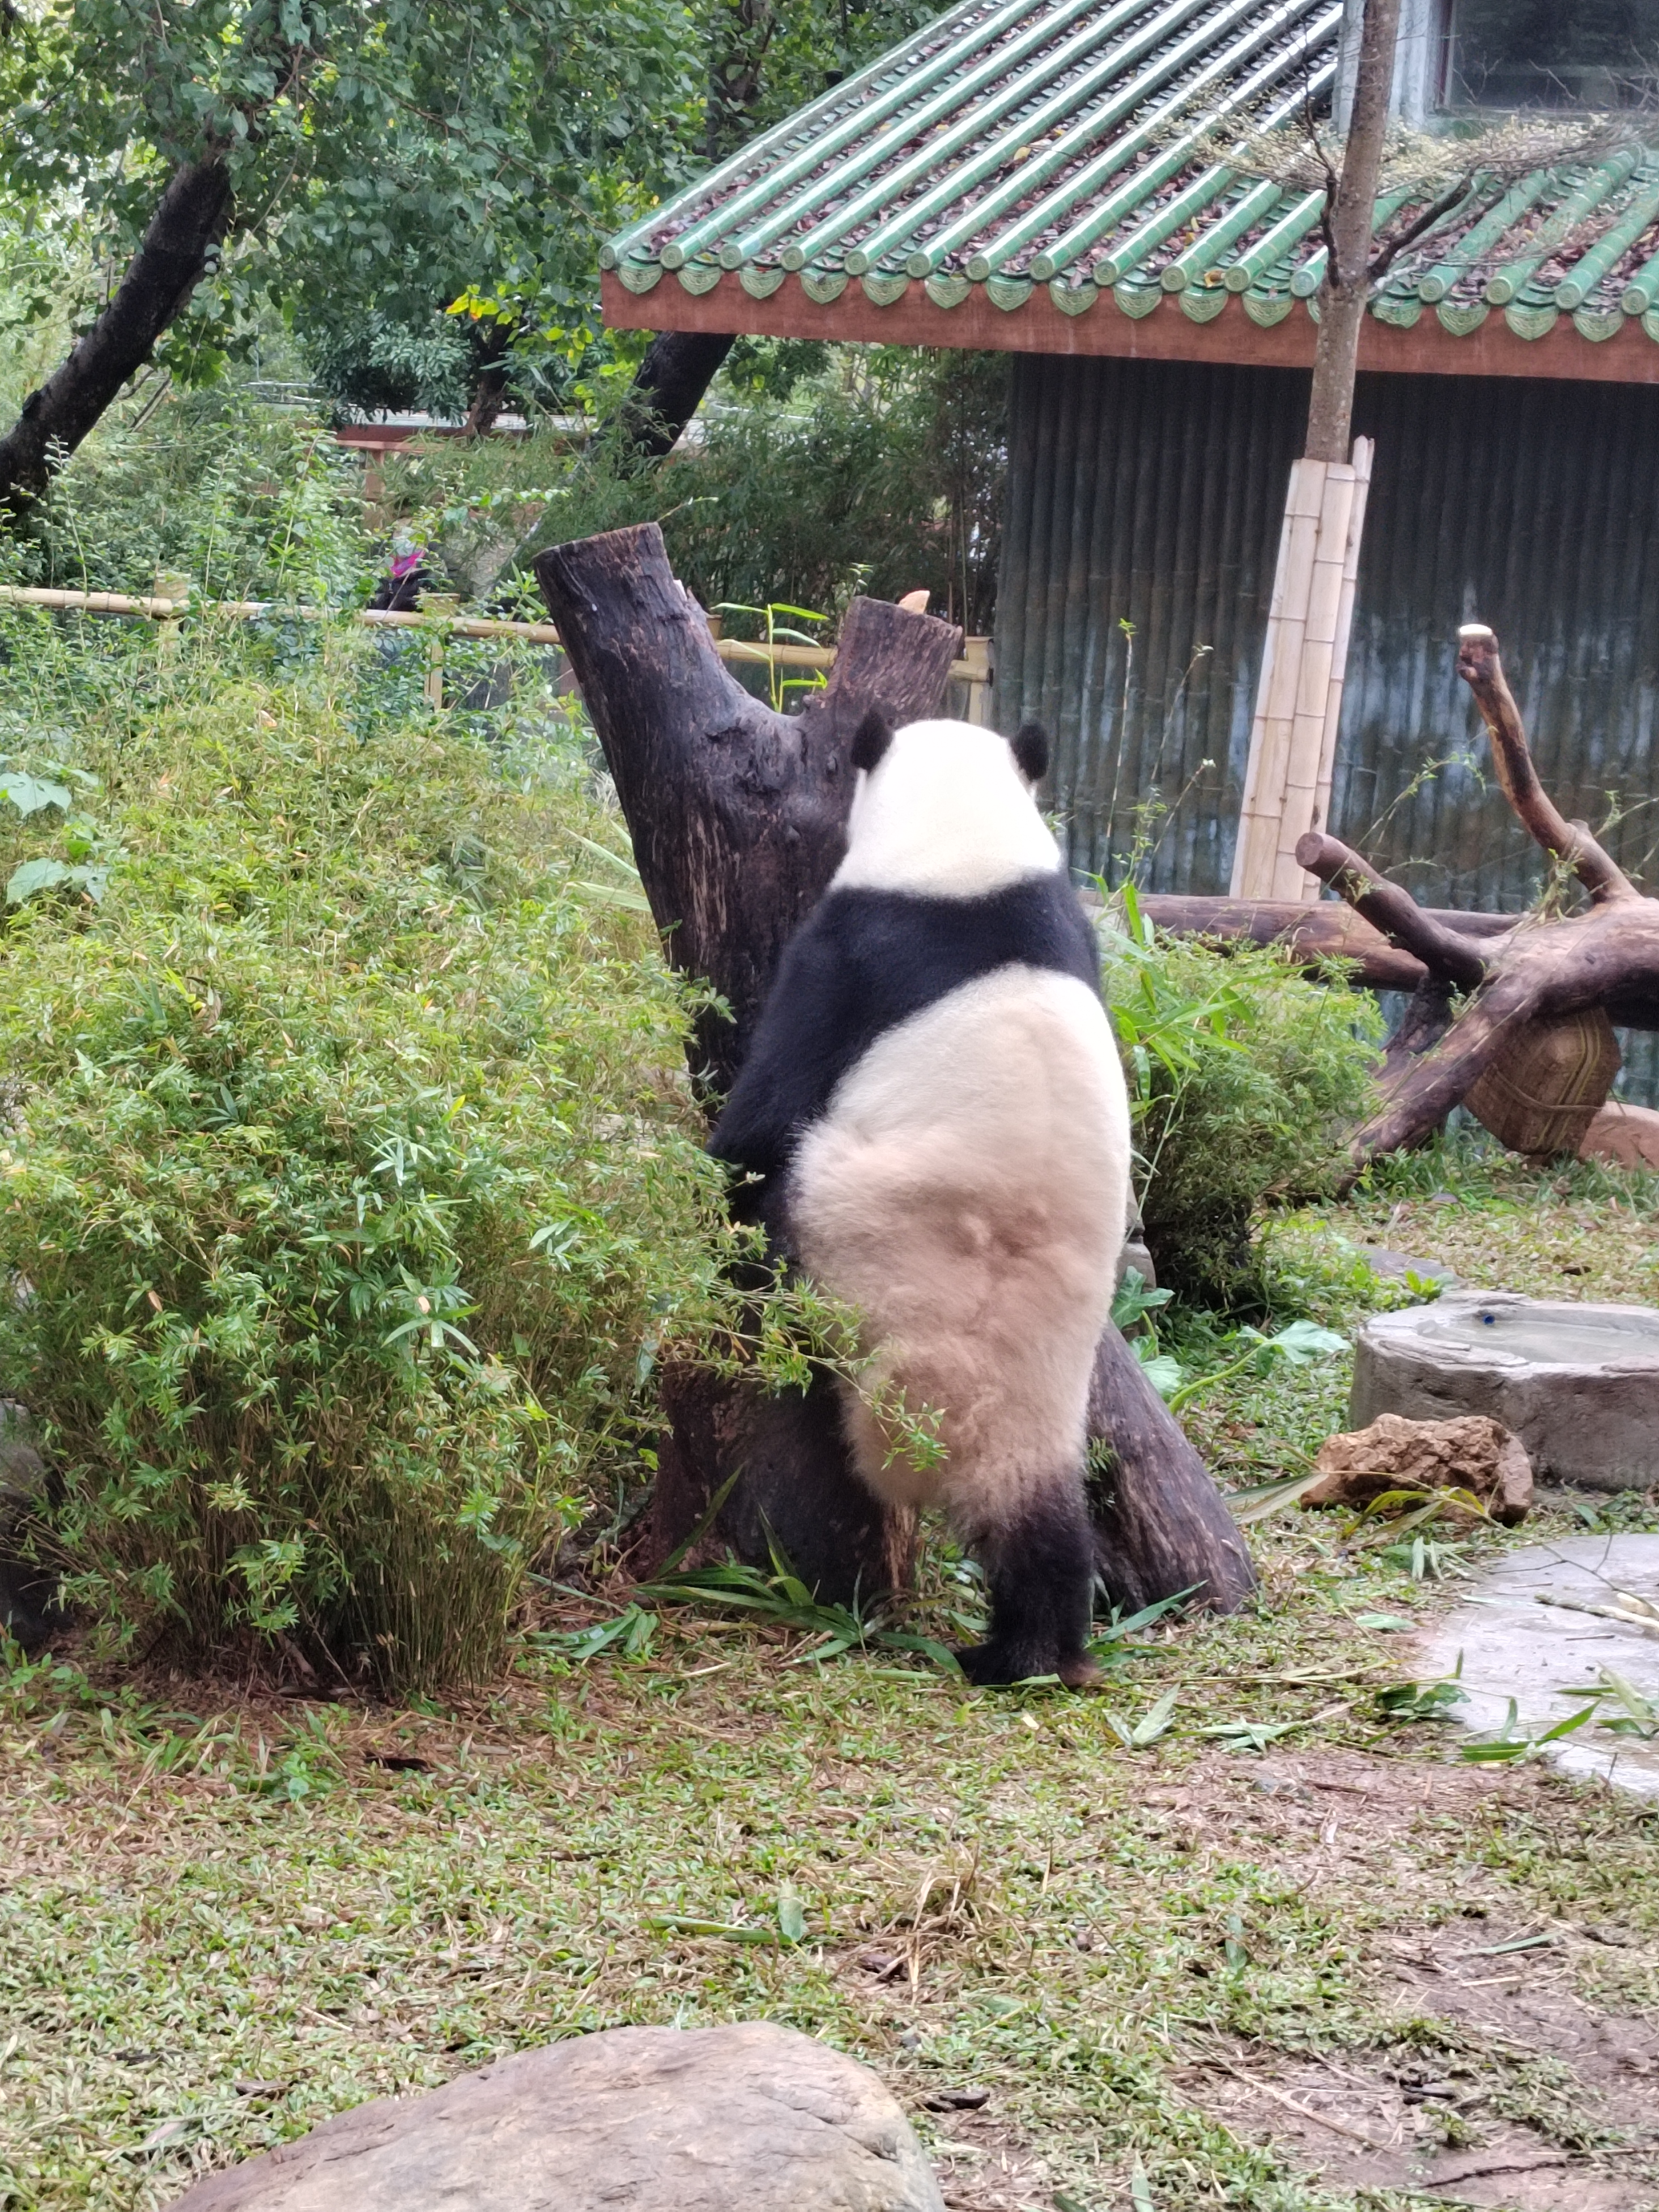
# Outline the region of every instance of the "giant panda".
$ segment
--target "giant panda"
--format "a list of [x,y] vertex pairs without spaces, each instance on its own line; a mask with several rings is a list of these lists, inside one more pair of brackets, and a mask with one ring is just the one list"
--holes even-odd
[[[1078,1687],[1087,1682],[1093,1556],[1084,1486],[1086,1403],[1095,1346],[1109,1316],[1129,1200],[1130,1133],[1124,1078],[1100,988],[1093,935],[1033,794],[1048,762],[1047,737],[1033,724],[1012,738],[954,720],[927,720],[894,729],[873,714],[858,728],[850,755],[856,774],[845,855],[826,892],[790,941],[709,1148],[733,1170],[739,1212],[764,1224],[774,1254],[862,1317],[863,1389],[842,1388],[844,1426],[857,1473],[884,1501],[915,1507],[942,1504],[953,1532],[981,1562],[993,1601],[988,1639],[957,1656],[969,1678],[988,1686],[1048,1674]],[[911,1414],[938,1413],[943,1461],[919,1468],[896,1452],[870,1401],[891,1402],[895,1389]]]

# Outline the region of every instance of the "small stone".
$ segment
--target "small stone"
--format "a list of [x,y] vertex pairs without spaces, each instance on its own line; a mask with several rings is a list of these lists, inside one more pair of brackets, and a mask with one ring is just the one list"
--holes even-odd
[[196,2185],[176,2201],[176,2212],[428,2212],[464,2204],[469,2212],[521,2212],[533,2205],[579,2212],[728,2212],[738,2206],[801,2212],[944,2212],[943,2201],[926,2157],[898,2105],[869,2068],[804,2035],[766,2021],[707,2029],[621,2028],[518,2054],[421,2096],[374,2100],[334,2118],[307,2136]]
[[1305,1493],[1301,1503],[1309,1507],[1338,1504],[1362,1507],[1391,1490],[1429,1491],[1451,1488],[1468,1491],[1484,1504],[1497,1520],[1509,1526],[1523,1520],[1534,1498],[1531,1466],[1521,1441],[1497,1420],[1479,1414],[1425,1422],[1385,1413],[1363,1430],[1333,1436],[1319,1449],[1315,1468],[1325,1479]]
[[1629,1169],[1659,1168],[1659,1111],[1612,1101],[1601,1109],[1590,1122],[1579,1146],[1579,1157]]

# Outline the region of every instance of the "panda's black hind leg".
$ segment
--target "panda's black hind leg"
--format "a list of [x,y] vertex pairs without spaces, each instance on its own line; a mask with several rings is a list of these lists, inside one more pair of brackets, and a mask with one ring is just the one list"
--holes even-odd
[[1086,1650],[1091,1620],[1093,1569],[1092,1536],[1080,1487],[1068,1484],[1037,1498],[1017,1518],[983,1532],[972,1546],[986,1573],[993,1606],[990,1632],[984,1644],[958,1650],[956,1656],[968,1679],[980,1686],[1005,1686],[1037,1676],[1057,1676],[1070,1686],[1085,1687],[1099,1677]]

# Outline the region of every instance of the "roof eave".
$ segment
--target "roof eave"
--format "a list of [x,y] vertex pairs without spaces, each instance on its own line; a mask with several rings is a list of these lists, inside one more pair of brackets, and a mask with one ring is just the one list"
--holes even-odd
[[[1034,286],[1024,301],[1005,310],[981,283],[971,285],[956,307],[938,306],[921,283],[909,283],[897,298],[880,305],[856,282],[826,303],[813,300],[797,276],[787,276],[764,300],[753,297],[732,273],[694,293],[666,274],[643,293],[633,292],[611,271],[602,276],[604,320],[613,329],[674,330],[1066,356],[1212,362],[1306,369],[1312,365],[1317,329],[1305,301],[1296,301],[1285,318],[1267,326],[1252,319],[1236,296],[1209,320],[1195,321],[1166,295],[1148,312],[1132,316],[1106,293],[1077,314],[1064,312],[1045,286]],[[1638,317],[1599,318],[1594,338],[1573,316],[1532,317],[1533,335],[1522,335],[1501,312],[1489,313],[1477,327],[1455,336],[1430,311],[1402,328],[1367,315],[1361,337],[1360,368],[1394,373],[1562,379],[1582,382],[1659,383],[1659,345]]]

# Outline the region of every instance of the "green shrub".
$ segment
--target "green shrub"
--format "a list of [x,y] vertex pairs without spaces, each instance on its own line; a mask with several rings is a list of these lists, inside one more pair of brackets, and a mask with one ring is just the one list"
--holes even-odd
[[576,453],[563,433],[546,429],[527,441],[447,441],[410,457],[392,458],[387,495],[426,520],[458,585],[471,589],[480,538],[494,546],[495,566],[523,565],[539,546],[650,520],[660,520],[674,569],[705,606],[783,601],[833,612],[858,590],[890,599],[925,586],[940,611],[973,633],[988,633],[994,617],[1006,430],[1006,362],[996,356],[861,347],[838,349],[819,382],[801,385],[785,406],[757,380],[752,353],[736,392],[727,384],[704,414],[702,443],[682,448],[659,470],[629,469],[608,436]]
[[1249,1235],[1252,1214],[1264,1200],[1328,1194],[1346,1164],[1346,1136],[1368,1108],[1381,1029],[1374,1000],[1339,981],[1311,981],[1275,949],[1241,945],[1224,953],[1197,942],[1158,936],[1146,928],[1130,899],[1127,931],[1107,935],[1104,977],[1129,1072],[1143,1221],[1160,1281],[1195,1304],[1245,1309],[1261,1303],[1262,1286]]
[[[118,1643],[163,1641],[194,1660],[273,1638],[390,1689],[481,1678],[497,1664],[527,1568],[589,1500],[630,1426],[656,1341],[697,1315],[720,1266],[716,1187],[682,1074],[685,1010],[643,918],[582,893],[592,865],[572,835],[623,843],[568,767],[546,757],[510,781],[483,746],[429,719],[360,743],[348,717],[368,640],[331,632],[315,662],[278,683],[253,641],[200,630],[169,664],[146,639],[82,678],[76,728],[47,735],[88,776],[112,861],[101,908],[67,884],[15,908],[0,939],[0,1048],[11,1107],[0,1146],[0,1391],[33,1407],[63,1485],[47,1536],[72,1598]],[[0,658],[50,657],[47,629],[5,617]],[[0,867],[9,870],[48,839],[40,817],[11,817]]]
[[368,552],[361,524],[362,482],[358,466],[322,422],[304,414],[262,407],[243,386],[224,383],[204,390],[174,392],[112,410],[58,476],[25,538],[0,546],[0,560],[23,581],[64,588],[149,593],[158,572],[177,572],[204,597],[332,604],[349,595],[365,570]]

